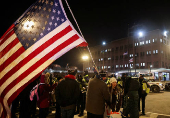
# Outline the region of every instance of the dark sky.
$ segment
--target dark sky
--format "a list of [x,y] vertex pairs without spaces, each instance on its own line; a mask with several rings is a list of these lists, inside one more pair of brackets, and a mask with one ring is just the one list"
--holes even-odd
[[[154,30],[155,29],[159,29],[166,30],[170,28],[170,0],[67,0],[70,6],[84,36],[90,47],[92,46],[99,45],[104,41],[109,42],[116,39],[123,38],[127,36],[128,26],[131,27],[134,25],[141,24],[144,26],[146,31]],[[1,13],[0,21],[1,21],[0,35],[2,36],[4,32],[8,29],[8,27],[18,19],[27,8],[33,4],[37,0],[11,0],[10,2],[6,0],[1,3],[0,11]],[[67,62],[71,65],[81,66],[81,68],[82,63],[81,59],[82,49],[75,48],[54,62],[65,66]],[[65,0],[62,0],[65,9],[69,19],[76,28],[76,26],[65,3]]]

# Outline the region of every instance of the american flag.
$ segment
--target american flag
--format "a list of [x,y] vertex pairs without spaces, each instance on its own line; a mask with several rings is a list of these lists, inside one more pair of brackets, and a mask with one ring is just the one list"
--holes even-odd
[[64,10],[61,0],[39,0],[33,4],[5,33],[0,39],[0,117],[5,118],[10,117],[11,112],[9,107],[12,102],[19,94],[23,89],[40,75],[46,67],[47,67],[53,62],[67,52],[73,48],[77,46],[87,46],[86,41],[78,34],[69,21]]
[[127,55],[129,53],[127,51],[123,53],[123,55]]
[[128,63],[133,62],[133,58],[132,57],[129,61],[130,62]]

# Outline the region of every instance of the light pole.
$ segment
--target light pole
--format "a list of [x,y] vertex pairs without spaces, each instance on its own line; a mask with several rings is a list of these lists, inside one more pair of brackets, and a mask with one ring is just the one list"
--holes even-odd
[[[135,75],[136,75],[136,57],[137,55],[136,55],[136,47],[139,44],[135,43],[136,45],[135,45],[135,55],[134,55],[135,56]],[[138,34],[138,40],[139,40],[139,38],[143,37],[143,32],[140,31]],[[140,44],[140,43],[139,43]]]
[[83,73],[84,71],[84,63],[88,58],[88,56],[84,55],[83,57],[82,55],[83,63]]
[[[104,69],[104,52],[105,54],[104,46],[103,48],[103,71]],[[104,42],[103,40],[102,45],[105,46],[106,44],[105,40]]]

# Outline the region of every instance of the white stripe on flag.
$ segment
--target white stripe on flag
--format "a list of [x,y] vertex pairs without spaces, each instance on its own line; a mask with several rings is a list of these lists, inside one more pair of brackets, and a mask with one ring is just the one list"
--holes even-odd
[[2,78],[2,77],[14,67],[21,61],[25,58],[22,57],[26,57],[40,46],[46,42],[48,38],[48,41],[50,37],[51,38],[57,33],[58,33],[64,29],[68,26],[69,26],[69,24],[66,20],[64,23],[57,28],[51,32],[49,33],[33,45],[29,48],[22,54],[10,64],[1,72],[0,77],[0,81]]
[[52,57],[40,66],[35,70],[32,72],[30,74],[17,84],[11,89],[10,90],[6,95],[5,94],[4,101],[3,100],[5,108],[10,114],[10,110],[8,106],[9,106],[7,102],[7,101],[14,92],[16,91],[22,86],[30,80],[30,78],[33,78],[39,71],[40,73],[42,69],[46,68],[46,66],[53,62],[56,57],[60,57],[57,55],[61,55],[60,56],[64,54],[62,53],[66,53],[66,49],[67,51],[82,43],[83,41],[83,40],[79,38],[79,39],[74,42],[63,49],[57,53]]
[[[54,47],[57,47],[58,46],[67,40],[74,35],[75,35],[75,32],[73,31],[71,31],[59,39],[51,45],[50,45],[44,50],[35,57],[32,59],[26,64],[17,71],[9,78],[3,83],[1,87],[0,94],[1,96],[1,94],[6,87],[11,83],[19,76],[26,71],[27,71],[27,69],[31,67],[33,65],[38,61],[43,58],[43,57],[54,49]],[[54,61],[56,60],[51,60]],[[17,63],[17,60],[16,61]]]
[[17,38],[16,34],[14,34],[11,36],[1,45],[0,52],[9,44],[16,38]]
[[13,53],[14,54],[20,47],[21,49],[22,45],[20,42],[18,43],[5,54],[0,60],[0,65],[4,63],[7,59],[11,57]]

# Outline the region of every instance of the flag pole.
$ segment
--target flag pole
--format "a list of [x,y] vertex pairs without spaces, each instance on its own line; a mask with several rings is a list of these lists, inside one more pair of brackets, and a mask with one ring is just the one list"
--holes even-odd
[[[71,9],[67,1],[68,0],[65,0],[66,3],[68,8],[69,8],[71,14],[76,24],[81,35],[84,39],[85,39],[83,35],[77,22]],[[91,58],[96,69],[99,74],[98,69],[95,63],[89,48],[87,45],[87,48],[89,52]]]

